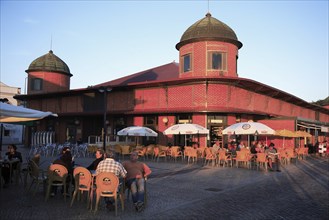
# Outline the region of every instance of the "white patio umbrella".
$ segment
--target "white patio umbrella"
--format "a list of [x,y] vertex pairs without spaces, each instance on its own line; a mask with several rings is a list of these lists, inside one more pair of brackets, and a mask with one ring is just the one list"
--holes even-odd
[[249,145],[249,135],[271,135],[275,134],[275,130],[274,130],[266,125],[258,122],[248,121],[250,122],[242,122],[231,125],[223,130],[222,133],[222,134],[231,135],[248,135],[248,147]]
[[180,134],[185,135],[185,147],[186,145],[186,135],[189,134],[209,134],[209,130],[197,124],[186,123],[188,124],[176,124],[171,126],[164,131],[163,130],[163,134],[168,135],[176,135]]
[[[117,132],[117,135],[122,136],[126,136],[143,137],[157,137],[158,135],[158,133],[147,127],[137,126],[129,126],[131,127],[127,127]],[[138,140],[137,138],[137,142],[135,138],[136,144],[137,146],[138,144]]]
[[226,128],[222,131],[223,134],[232,135],[246,135],[251,134],[264,135],[271,135],[275,134],[275,130],[274,130],[266,125],[258,122],[241,122],[232,125]]
[[19,122],[29,121],[38,120],[42,119],[48,116],[53,116],[57,117],[58,115],[51,112],[45,112],[19,106],[16,106],[0,102],[0,122],[6,123]]
[[157,137],[158,135],[158,133],[157,133],[151,129],[147,127],[137,126],[129,126],[131,127],[127,127],[117,132],[117,135],[122,136],[144,136]]
[[19,106],[12,105],[0,102],[0,121],[1,125],[0,132],[0,153],[2,150],[2,140],[3,126],[5,126],[1,123],[7,123],[22,122],[38,120],[42,119],[48,116],[51,116],[58,117],[58,115],[51,112],[45,112]]

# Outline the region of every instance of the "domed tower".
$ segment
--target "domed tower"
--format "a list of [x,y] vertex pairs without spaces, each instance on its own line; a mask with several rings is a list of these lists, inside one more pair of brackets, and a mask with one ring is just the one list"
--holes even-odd
[[26,71],[28,74],[28,87],[27,94],[34,94],[51,92],[68,91],[70,88],[70,78],[72,75],[70,72],[69,68],[66,63],[54,54],[51,49],[48,53],[36,59],[31,63]]
[[205,17],[195,23],[186,30],[182,36],[179,43],[176,45],[176,49],[179,50],[180,78],[191,77],[224,77],[222,76],[238,77],[237,68],[238,50],[242,47],[242,43],[238,40],[236,35],[232,29],[222,22],[212,17],[210,13],[207,13]]

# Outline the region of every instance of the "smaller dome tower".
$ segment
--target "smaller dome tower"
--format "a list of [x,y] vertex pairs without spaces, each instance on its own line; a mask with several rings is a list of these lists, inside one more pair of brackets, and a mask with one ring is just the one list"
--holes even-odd
[[51,49],[48,53],[36,59],[31,63],[26,71],[24,71],[28,73],[28,89],[27,94],[34,94],[52,92],[66,91],[70,90],[70,77],[73,76],[70,72],[68,65],[62,60],[54,54]]
[[210,13],[207,13],[205,17],[196,22],[185,31],[182,36],[179,43],[176,45],[176,49],[179,50],[180,64],[180,78],[189,77],[208,77],[237,76],[237,66],[238,50],[242,47],[242,43],[238,39],[234,31],[224,23],[212,17]]

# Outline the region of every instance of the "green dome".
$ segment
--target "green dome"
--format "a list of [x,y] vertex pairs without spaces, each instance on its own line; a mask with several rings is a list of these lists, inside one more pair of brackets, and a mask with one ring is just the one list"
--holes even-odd
[[35,71],[39,71],[54,72],[60,73],[71,76],[73,75],[70,72],[69,68],[66,63],[54,54],[52,50],[50,50],[49,53],[46,54],[36,59],[30,64],[28,69],[26,71],[27,73]]
[[205,18],[201,19],[188,28],[181,37],[180,42],[176,46],[177,51],[183,46],[190,43],[207,40],[208,41],[212,40],[215,41],[221,41],[231,43],[235,45],[240,49],[242,47],[242,43],[238,39],[234,31],[228,26],[224,23],[212,17],[210,13],[207,13]]

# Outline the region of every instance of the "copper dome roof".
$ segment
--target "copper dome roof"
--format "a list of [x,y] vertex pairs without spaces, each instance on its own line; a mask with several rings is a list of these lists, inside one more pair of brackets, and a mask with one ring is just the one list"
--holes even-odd
[[61,73],[67,75],[72,76],[72,75],[68,66],[65,62],[55,55],[51,49],[48,53],[36,59],[30,64],[28,69],[26,71],[27,73],[35,71],[39,71],[54,72]]
[[221,41],[231,43],[235,45],[240,49],[242,47],[242,43],[238,39],[234,31],[228,26],[224,23],[215,18],[212,17],[210,13],[207,13],[205,18],[201,19],[188,28],[181,37],[180,42],[176,46],[177,51],[184,45],[195,42],[208,40]]

